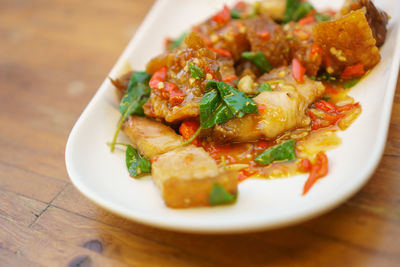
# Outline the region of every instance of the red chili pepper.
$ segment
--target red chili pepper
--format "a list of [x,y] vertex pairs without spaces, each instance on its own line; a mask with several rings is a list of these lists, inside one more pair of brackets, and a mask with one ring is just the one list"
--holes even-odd
[[256,171],[249,171],[245,169],[242,169],[239,174],[238,179],[238,181],[242,181],[256,174],[258,172]]
[[317,154],[316,158],[316,162],[312,165],[310,173],[308,178],[305,184],[304,183],[303,194],[304,196],[314,184],[317,180],[327,175],[328,171],[328,159],[325,153],[321,151]]
[[315,103],[316,108],[317,108],[323,111],[328,112],[335,112],[337,107],[335,105],[324,100],[321,100]]
[[257,32],[257,36],[258,36],[263,40],[268,41],[270,38],[270,32],[268,30],[264,30],[264,31]]
[[232,56],[230,52],[230,51],[223,49],[210,47],[211,50],[220,55],[224,57],[232,58]]
[[309,16],[305,17],[299,20],[298,23],[302,24],[303,25],[309,24],[315,22],[315,18],[312,16]]
[[329,85],[325,85],[325,93],[330,94],[338,94],[338,90]]
[[353,109],[354,108],[359,107],[360,104],[357,102],[358,103],[343,105],[345,106],[341,106],[337,108],[337,112],[345,112]]
[[303,83],[304,81],[304,76],[306,71],[305,69],[297,58],[294,58],[292,61],[292,74],[296,81],[300,83]]
[[362,76],[365,73],[363,65],[358,63],[358,64],[353,65],[351,66],[347,66],[344,70],[341,75],[341,78],[346,79],[348,79]]
[[223,82],[228,83],[232,81],[236,80],[239,78],[235,75],[233,74],[229,74],[231,75],[228,75],[223,78]]
[[266,108],[267,109],[265,105],[261,104],[257,104],[257,107],[258,113],[262,113],[265,112]]
[[[179,132],[185,140],[187,140],[192,137],[200,126],[199,122],[198,121],[193,119],[190,119],[185,121],[180,125],[179,130]],[[197,146],[201,145],[200,144],[200,141],[197,136],[191,143]]]
[[311,170],[312,166],[312,164],[309,159],[302,159],[301,164],[300,162],[299,170],[302,172],[309,172]]
[[312,56],[316,54],[321,54],[321,55],[323,54],[323,50],[318,44],[314,43],[313,42],[311,49],[310,56]]
[[257,149],[266,149],[268,146],[268,142],[264,140],[260,140],[260,142],[259,140],[256,146]]
[[185,92],[181,91],[175,83],[169,82],[164,82],[164,87],[163,91],[168,99],[172,102],[178,104],[182,103],[184,100]]
[[229,8],[225,5],[223,9],[211,18],[218,23],[224,23],[228,22],[231,18],[230,12]]
[[158,85],[160,82],[164,82],[167,78],[168,68],[164,66],[165,67],[162,67],[153,74],[149,82],[149,86],[153,89],[158,89]]

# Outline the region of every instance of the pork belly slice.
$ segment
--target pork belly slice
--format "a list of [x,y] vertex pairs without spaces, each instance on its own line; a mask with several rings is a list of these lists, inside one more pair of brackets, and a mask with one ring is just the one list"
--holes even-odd
[[341,74],[345,67],[357,64],[362,64],[365,70],[373,68],[380,60],[380,55],[372,31],[363,10],[351,11],[349,14],[341,18],[331,21],[318,23],[313,30],[313,37],[316,44],[317,44],[323,49],[325,57],[325,67],[328,73],[333,74]]
[[214,127],[208,138],[210,138],[219,143],[236,142],[250,142],[262,139],[272,140],[287,131],[310,126],[311,121],[306,112],[307,106],[323,95],[325,88],[321,82],[314,81],[305,76],[304,83],[297,83],[294,79],[291,74],[290,68],[286,67],[277,69],[270,73],[260,77],[259,82],[274,81],[273,85],[274,91],[263,92],[253,99],[258,106],[263,106],[260,110],[259,114],[249,114],[241,118],[236,118]]
[[389,15],[385,11],[381,10],[374,5],[372,1],[368,0],[346,0],[344,5],[340,12],[341,15],[345,15],[355,10],[361,9],[365,7],[365,14],[372,31],[374,38],[375,38],[377,47],[382,46],[385,40],[387,31],[386,27],[389,19]]
[[178,147],[182,146],[183,139],[180,135],[176,134],[174,130],[168,126],[161,123],[144,117],[136,116],[130,116],[124,123],[122,128],[124,132],[130,139],[134,147],[139,150],[139,152],[147,158],[151,159],[155,156],[159,155],[174,149]]
[[219,184],[228,192],[234,195],[237,195],[237,172],[223,170],[218,167],[214,159],[212,159],[204,149],[190,144],[189,146],[181,147],[161,155],[153,159],[152,170],[152,178],[154,182],[161,191],[165,203],[168,207],[175,208],[184,208],[200,206],[210,206],[209,199],[210,192],[214,184]]

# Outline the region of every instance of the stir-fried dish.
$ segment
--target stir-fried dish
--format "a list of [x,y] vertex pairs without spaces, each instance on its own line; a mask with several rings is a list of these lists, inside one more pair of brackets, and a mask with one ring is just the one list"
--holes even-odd
[[[116,146],[126,147],[126,163],[130,175],[135,178],[150,174],[160,191],[167,207],[179,208],[235,203],[238,193],[238,183],[250,177],[267,178],[285,177],[303,173],[309,173],[302,192],[304,196],[317,181],[328,173],[329,160],[325,152],[341,143],[335,132],[348,128],[361,112],[362,106],[346,93],[380,61],[379,47],[385,42],[388,15],[374,6],[370,0],[347,0],[339,13],[331,10],[317,11],[309,2],[296,0],[265,0],[251,4],[240,1],[232,7],[227,6],[202,23],[193,27],[176,39],[167,39],[165,52],[149,60],[145,71],[132,71],[111,81],[121,94],[120,111],[122,115],[113,140],[110,144],[112,152]],[[132,144],[123,144],[116,142],[120,129],[130,138]]]

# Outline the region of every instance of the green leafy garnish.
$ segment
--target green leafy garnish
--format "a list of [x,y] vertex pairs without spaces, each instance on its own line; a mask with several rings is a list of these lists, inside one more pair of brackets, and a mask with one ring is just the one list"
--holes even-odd
[[226,191],[224,187],[217,183],[214,183],[209,195],[209,203],[214,206],[214,205],[227,204],[232,203],[236,201],[236,196],[233,195]]
[[331,20],[331,17],[329,15],[320,13],[316,13],[315,12],[314,17],[317,22],[322,22]]
[[111,151],[114,151],[116,140],[121,129],[123,122],[131,115],[137,115],[142,116],[144,115],[143,106],[147,101],[150,95],[151,91],[149,85],[149,81],[151,77],[147,72],[134,72],[131,77],[129,82],[128,87],[124,95],[121,100],[119,109],[122,116],[119,122],[111,144]]
[[206,89],[217,89],[223,102],[224,102],[228,109],[232,112],[233,116],[241,118],[246,114],[253,113],[257,113],[257,106],[253,100],[248,97],[242,92],[233,87],[226,83],[218,81],[212,80],[206,84]]
[[253,100],[245,95],[243,92],[239,91],[228,84],[223,82],[211,80],[207,83],[206,88],[208,92],[204,94],[199,104],[200,106],[200,126],[196,132],[192,137],[184,142],[183,145],[189,144],[195,139],[202,129],[207,129],[213,126],[227,121],[235,117],[242,117],[246,114],[253,113],[257,113],[257,106]]
[[314,9],[312,5],[309,3],[305,2],[303,3],[299,0],[286,0],[286,7],[283,19],[283,23],[287,23],[291,21],[297,21],[306,16],[310,11]]
[[172,40],[168,45],[168,50],[173,50],[171,49],[179,48],[183,42],[187,34],[186,32],[184,33],[176,39]]
[[241,19],[241,14],[240,16],[241,11],[237,9],[234,9],[234,8],[230,10],[230,14],[232,19]]
[[192,62],[189,62],[188,65],[191,77],[195,79],[202,79],[204,77],[204,73],[203,70]]
[[139,154],[136,149],[135,150],[132,146],[128,145],[126,151],[126,165],[131,176],[136,178],[145,174],[146,173],[151,173],[151,162],[144,157]]
[[295,141],[292,139],[279,144],[274,146],[266,150],[255,158],[255,161],[260,164],[265,165],[269,164],[275,161],[291,161],[296,159],[295,148]]
[[242,57],[254,63],[261,73],[262,74],[270,71],[274,68],[263,53],[259,51],[257,52],[251,52],[247,51],[249,52],[244,52],[242,53]]
[[343,84],[343,88],[348,89],[353,87],[357,84],[359,83],[360,79],[361,78],[354,78],[356,79],[352,79],[347,81]]
[[271,85],[267,82],[265,82],[261,84],[257,89],[259,93],[267,91],[273,91]]

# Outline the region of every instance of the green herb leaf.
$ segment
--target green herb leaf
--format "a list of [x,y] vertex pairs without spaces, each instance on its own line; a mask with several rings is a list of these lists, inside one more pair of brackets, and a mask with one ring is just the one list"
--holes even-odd
[[129,116],[133,114],[143,116],[144,112],[142,107],[147,101],[150,95],[151,91],[149,85],[149,81],[152,76],[145,72],[134,72],[131,77],[129,82],[128,87],[120,103],[120,111],[122,116],[119,122],[111,144],[111,151],[114,151],[116,140],[121,129],[123,123]]
[[188,64],[191,77],[195,79],[202,79],[204,77],[204,73],[203,70],[192,62],[189,62]]
[[300,5],[300,1],[298,0],[286,0],[286,7],[285,12],[283,18],[283,23],[287,23],[291,21],[292,21],[293,14],[294,14]]
[[144,112],[142,107],[144,103],[146,103],[150,94],[149,81],[151,77],[147,72],[134,72],[131,77],[128,87],[120,103],[120,111],[123,116],[123,121],[129,116],[133,114],[140,115],[144,116]]
[[271,163],[275,161],[291,161],[296,159],[295,148],[295,141],[292,139],[272,147],[266,150],[255,158],[255,161],[260,164],[266,165]]
[[330,21],[331,19],[331,17],[329,15],[320,13],[315,13],[314,16],[315,20],[318,22]]
[[144,157],[139,154],[136,149],[135,150],[132,146],[128,145],[126,151],[126,165],[131,176],[136,178],[146,174],[147,173],[151,173],[151,162]]
[[215,205],[227,204],[232,203],[236,201],[236,196],[233,195],[226,191],[224,187],[217,183],[214,183],[209,195],[209,203],[214,206]]
[[265,82],[261,84],[257,89],[259,93],[267,91],[273,91],[271,85],[267,82]]
[[211,80],[206,84],[206,89],[210,89],[210,88],[218,90],[222,100],[230,110],[234,116],[238,117],[242,117],[246,114],[253,113],[257,113],[257,106],[253,100],[247,96],[242,92],[234,88],[228,84],[220,81]]
[[240,16],[241,11],[237,9],[231,9],[230,12],[231,18],[234,19],[241,19],[241,14]]
[[360,79],[361,78],[354,78],[356,79],[352,79],[347,81],[343,84],[343,88],[348,89],[353,87],[357,84],[359,83]]
[[171,49],[179,48],[183,42],[187,34],[186,32],[184,33],[176,39],[171,41],[168,46],[168,50],[173,50]]
[[258,51],[259,52],[244,52],[242,53],[242,57],[254,63],[261,73],[262,74],[270,71],[274,68],[273,67],[265,56],[262,52]]
[[307,16],[308,13],[314,9],[314,8],[310,3],[306,2],[303,3],[302,2],[294,13],[292,17],[293,22],[294,21],[298,21],[303,18]]
[[291,21],[297,21],[306,16],[310,11],[314,9],[312,5],[310,3],[306,2],[303,3],[299,0],[286,0],[286,7],[283,19],[283,23],[287,23]]
[[205,94],[202,98],[200,102],[200,124],[202,129],[207,129],[212,127],[213,125],[225,122],[230,119],[234,117],[234,116],[223,101],[222,101],[220,96],[217,90],[213,89]]

